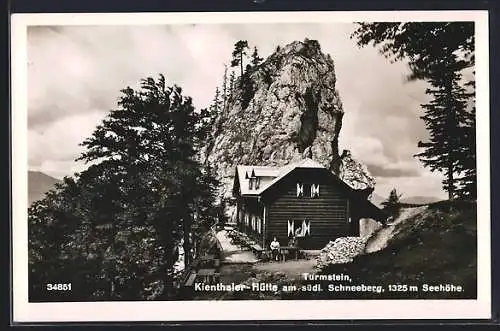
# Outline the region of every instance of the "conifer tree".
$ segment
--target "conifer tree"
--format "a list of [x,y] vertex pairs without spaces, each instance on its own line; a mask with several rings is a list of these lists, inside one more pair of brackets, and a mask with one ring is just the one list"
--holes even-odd
[[212,121],[213,124],[215,121],[219,116],[221,114],[224,107],[224,96],[221,97],[221,93],[219,87],[216,87],[216,89],[214,95],[214,100],[213,98],[212,103],[210,106],[210,110]]
[[228,96],[229,98],[232,94],[234,90],[235,78],[235,72],[232,70],[230,74],[229,81],[229,87]]
[[222,108],[224,109],[226,105],[227,101],[228,91],[229,88],[228,83],[228,72],[227,74],[228,69],[226,64],[224,64],[224,70],[222,84]]
[[244,56],[246,56],[248,48],[249,48],[248,43],[246,40],[239,40],[239,41],[235,43],[234,48],[232,55],[231,67],[241,66],[240,67],[240,76],[243,76],[244,70],[243,71],[244,66],[243,61]]
[[467,110],[464,114],[464,123],[460,128],[458,135],[461,140],[460,146],[463,148],[460,155],[462,161],[457,164],[457,169],[459,173],[457,180],[458,182],[457,193],[456,191],[457,197],[467,199],[477,199],[477,175],[476,152],[476,120],[475,91],[475,83],[473,79],[467,83],[465,87],[469,89],[467,93],[469,97],[468,100]]
[[383,210],[387,212],[388,214],[394,218],[397,218],[399,215],[401,206],[400,202],[401,194],[398,194],[397,190],[394,187],[390,192],[390,193],[387,199],[383,203],[382,201],[383,209]]
[[257,47],[255,45],[253,51],[253,52],[251,56],[251,64],[253,68],[257,67],[261,62],[264,59],[259,56]]
[[447,175],[442,185],[448,193],[450,200],[456,198],[457,178],[459,171],[465,159],[469,141],[464,138],[464,128],[468,125],[469,115],[467,111],[467,95],[464,87],[460,86],[461,75],[458,70],[453,70],[453,66],[459,65],[451,56],[447,59],[443,59],[435,69],[437,77],[429,80],[433,87],[426,90],[428,94],[434,97],[432,101],[421,106],[425,111],[425,115],[421,117],[430,133],[429,142],[419,142],[418,146],[426,150],[416,155],[431,171],[439,171]]

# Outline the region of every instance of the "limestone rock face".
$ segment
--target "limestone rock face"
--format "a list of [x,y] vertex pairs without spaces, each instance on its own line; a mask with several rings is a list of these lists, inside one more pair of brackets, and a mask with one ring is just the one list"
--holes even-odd
[[373,189],[375,185],[375,179],[371,175],[368,170],[366,166],[353,159],[352,159],[350,151],[344,150],[342,155],[340,159],[341,161],[338,173],[338,176],[345,182],[353,188],[357,190],[369,190],[369,193],[371,193],[371,189]]
[[322,53],[318,41],[306,39],[302,42],[296,41],[279,48],[250,73],[247,80],[238,79],[221,113],[215,122],[211,138],[207,141],[202,158],[218,175],[223,184],[222,197],[227,198],[231,197],[231,188],[236,164],[249,164],[275,166],[282,166],[306,157],[310,157],[336,173],[342,168],[342,176],[356,187],[369,187],[374,185],[373,178],[351,159],[341,159],[338,152],[338,138],[341,128],[344,112],[338,92],[335,88],[336,80],[334,63],[331,57]]

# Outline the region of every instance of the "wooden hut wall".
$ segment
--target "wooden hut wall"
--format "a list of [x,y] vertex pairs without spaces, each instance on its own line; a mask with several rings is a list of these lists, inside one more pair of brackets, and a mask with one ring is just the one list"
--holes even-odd
[[[348,201],[343,188],[322,169],[295,169],[287,176],[283,178],[269,194],[266,198],[268,209],[266,236],[266,242],[270,242],[275,235],[282,245],[287,245],[290,237],[289,222],[294,221],[299,222],[305,220],[309,222],[309,233],[299,239],[299,245],[305,249],[319,249],[325,246],[329,241],[341,236],[349,235],[348,210]],[[319,185],[319,196],[311,198],[311,184]],[[303,186],[303,197],[297,197],[297,182]]]
[[260,242],[262,238],[264,232],[263,223],[263,205],[259,201],[257,197],[245,197],[241,199],[240,225],[241,223],[240,229],[244,232],[248,234],[256,239]]

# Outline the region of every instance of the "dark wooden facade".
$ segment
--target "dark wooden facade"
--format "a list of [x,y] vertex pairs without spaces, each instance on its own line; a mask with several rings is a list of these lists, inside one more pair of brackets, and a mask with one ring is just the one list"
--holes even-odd
[[[362,198],[346,184],[328,170],[324,168],[303,168],[297,167],[286,174],[257,194],[237,195],[239,183],[235,183],[235,192],[237,203],[237,222],[240,229],[254,238],[266,249],[275,236],[283,247],[287,245],[290,238],[299,230],[298,242],[301,249],[321,249],[330,241],[342,236],[359,235],[359,219],[365,217],[373,218],[382,221],[384,217],[380,210],[368,201]],[[311,189],[313,185],[319,192],[311,196]]]
[[[309,233],[299,239],[299,243],[302,248],[323,248],[331,239],[348,235],[349,231],[348,219],[349,215],[347,198],[341,187],[327,178],[322,169],[295,169],[295,170],[283,179],[265,195],[265,203],[268,207],[267,243],[275,235],[281,243],[286,243],[290,235],[289,230],[289,222],[300,225],[300,221],[309,222]],[[318,197],[311,197],[311,188],[312,184],[319,185],[320,191]],[[302,197],[297,197],[297,183],[302,184],[303,192]]]

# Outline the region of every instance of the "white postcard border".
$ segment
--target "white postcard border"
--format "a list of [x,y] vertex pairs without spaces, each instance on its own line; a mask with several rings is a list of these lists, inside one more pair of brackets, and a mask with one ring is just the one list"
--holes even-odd
[[[489,100],[488,11],[396,11],[374,12],[356,12],[278,12],[216,13],[134,13],[128,14],[108,13],[86,14],[15,14],[11,16],[12,104],[12,205],[13,317],[13,322],[62,322],[87,321],[91,322],[144,321],[282,320],[431,319],[491,319],[491,251],[490,218]],[[477,156],[478,190],[478,300],[370,300],[218,301],[123,302],[49,303],[28,303],[27,195],[27,27],[31,25],[136,25],[206,23],[320,23],[350,22],[355,21],[476,21]]]

